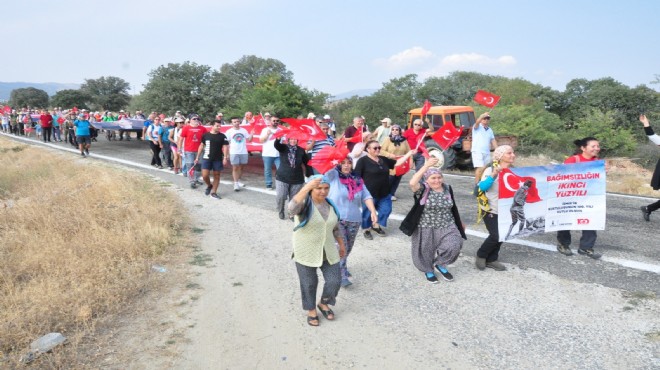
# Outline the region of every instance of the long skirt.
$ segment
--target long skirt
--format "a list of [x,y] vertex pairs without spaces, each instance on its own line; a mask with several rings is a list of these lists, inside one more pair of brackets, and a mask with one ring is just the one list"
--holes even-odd
[[423,272],[429,272],[433,271],[434,265],[445,266],[456,261],[459,255],[463,244],[463,240],[460,233],[455,224],[442,228],[434,228],[418,227],[413,233],[411,237],[412,247],[412,255],[413,263],[417,269]]

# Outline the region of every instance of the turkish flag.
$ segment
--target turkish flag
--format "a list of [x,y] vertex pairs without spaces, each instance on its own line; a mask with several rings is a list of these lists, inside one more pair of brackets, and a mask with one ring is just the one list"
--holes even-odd
[[348,142],[353,143],[360,143],[363,141],[364,133],[363,131],[359,131],[361,132],[357,133],[352,137],[348,138]]
[[251,131],[260,133],[266,126],[265,120],[261,114],[255,116],[253,120],[251,121],[250,122]]
[[[409,170],[410,172],[411,165],[411,161],[410,159],[397,166],[396,165],[394,169],[395,171],[395,175],[397,176],[401,176],[405,175]],[[397,160],[403,156],[396,156],[396,160]]]
[[322,140],[327,139],[327,136],[320,128],[316,123],[314,119],[301,119],[287,118],[283,118],[282,121],[288,124],[292,128],[309,134],[309,140]]
[[75,114],[76,112],[77,114],[78,110],[77,106],[74,106],[72,110]]
[[443,126],[432,135],[432,139],[437,142],[442,149],[446,150],[455,142],[460,138],[463,128],[462,126],[457,130],[453,122],[447,121]]
[[61,124],[65,122],[64,118],[62,117],[58,117],[57,122]]
[[514,197],[516,191],[528,180],[532,182],[528,190],[526,201],[530,203],[541,201],[536,184],[536,179],[532,177],[517,176],[509,168],[500,170],[498,177],[499,191],[499,199]]
[[4,113],[9,114],[10,114],[12,109],[11,108],[10,106],[6,105],[5,105],[3,109]]
[[314,168],[323,174],[327,172],[343,161],[347,157],[349,152],[345,145],[341,145],[337,147],[327,145],[317,152],[312,159],[308,162],[310,166]]
[[424,116],[426,115],[432,106],[428,99],[424,102],[421,113],[422,116]]
[[483,90],[478,90],[474,97],[474,101],[480,104],[490,108],[494,108],[498,103],[501,97],[485,91]]
[[281,127],[278,131],[273,134],[273,137],[277,139],[284,137],[288,139],[294,139],[298,140],[298,146],[304,149],[308,140],[310,140],[310,137],[308,133],[295,129],[285,127]]

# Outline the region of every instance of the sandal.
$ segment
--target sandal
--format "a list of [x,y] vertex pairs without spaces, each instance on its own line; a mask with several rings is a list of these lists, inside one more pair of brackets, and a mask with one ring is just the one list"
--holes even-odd
[[[325,319],[330,320],[334,320],[334,313],[328,306],[328,310],[323,310],[320,305],[319,303],[317,306],[317,307],[321,312]],[[329,318],[330,315],[332,315],[332,318]]]
[[[315,327],[319,326],[320,322],[319,321],[319,317],[317,316],[307,316],[307,322],[309,326],[313,326]],[[316,323],[314,324],[311,322],[316,321]]]

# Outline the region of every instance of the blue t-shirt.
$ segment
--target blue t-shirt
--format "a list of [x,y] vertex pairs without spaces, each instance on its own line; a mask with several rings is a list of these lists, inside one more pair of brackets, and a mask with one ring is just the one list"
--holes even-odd
[[89,121],[85,120],[76,120],[74,121],[74,125],[76,128],[76,136],[90,136],[90,125]]
[[164,128],[161,139],[162,142],[166,143],[170,142],[169,137],[170,132],[175,128],[172,126],[168,126]]

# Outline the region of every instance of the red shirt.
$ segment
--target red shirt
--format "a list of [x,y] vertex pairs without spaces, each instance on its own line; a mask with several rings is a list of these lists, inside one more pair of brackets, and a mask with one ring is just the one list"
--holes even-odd
[[564,162],[564,164],[570,164],[582,162],[586,162],[598,160],[600,158],[595,157],[588,159],[582,156],[582,154],[577,154],[579,155],[574,155],[567,158]]
[[411,149],[416,149],[427,131],[424,128],[420,129],[418,133],[415,133],[413,128],[410,128],[404,132],[402,136],[407,139],[409,145]]
[[48,128],[52,127],[53,119],[53,117],[49,114],[42,114],[41,116],[40,114],[40,119],[41,127],[44,128]]
[[189,125],[183,127],[181,132],[180,137],[184,139],[184,144],[183,148],[184,152],[197,152],[202,140],[202,135],[208,131],[204,127],[200,125],[195,127]]

